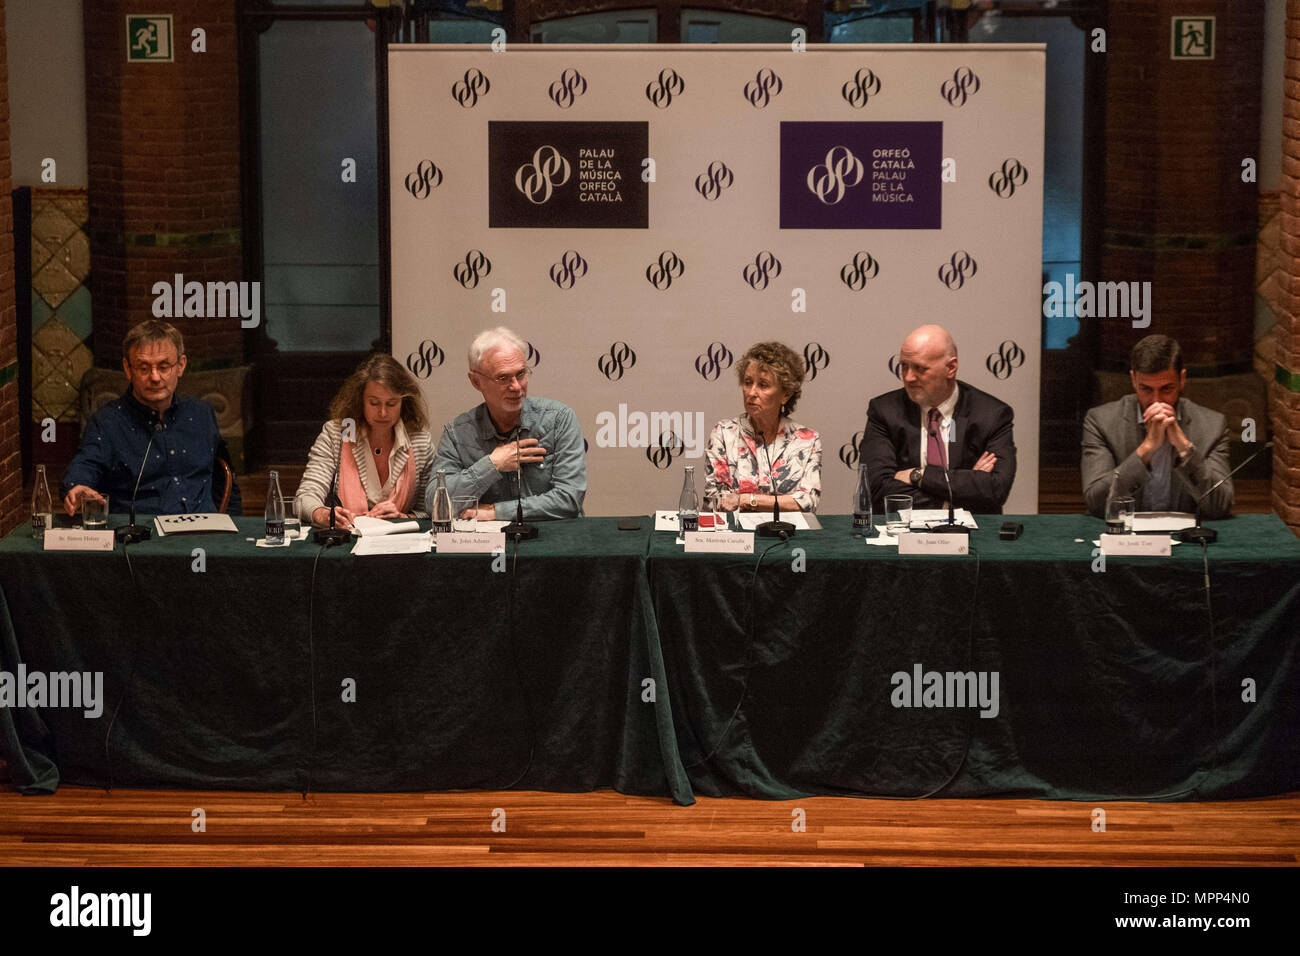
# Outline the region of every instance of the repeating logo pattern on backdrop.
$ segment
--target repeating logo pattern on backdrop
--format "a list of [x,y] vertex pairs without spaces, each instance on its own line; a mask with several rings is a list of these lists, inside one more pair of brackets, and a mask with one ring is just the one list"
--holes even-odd
[[970,97],[977,93],[980,87],[980,80],[970,67],[961,67],[954,71],[953,76],[942,83],[940,89],[941,96],[952,106],[960,108],[965,105]]
[[949,261],[939,267],[938,276],[941,282],[951,290],[957,290],[963,287],[967,278],[976,274],[977,268],[976,260],[967,252],[963,250],[958,250],[953,253]]
[[668,289],[671,285],[674,278],[680,277],[684,272],[684,261],[670,250],[664,250],[659,256],[657,260],[646,268],[646,279],[657,289],[661,291]]
[[443,182],[443,173],[430,159],[424,159],[418,163],[414,172],[406,174],[404,185],[414,198],[421,200],[425,199],[433,189],[438,187]]
[[760,69],[753,80],[748,81],[743,88],[744,97],[754,108],[761,109],[769,105],[772,98],[780,94],[783,88],[782,80],[772,69],[764,67]]
[[819,343],[811,342],[806,344],[803,353],[808,379],[810,381],[816,378],[817,374],[828,367],[830,362],[829,354]]
[[706,171],[695,178],[695,188],[705,200],[713,201],[719,198],[724,190],[731,187],[734,182],[734,173],[720,160],[712,161]]
[[453,84],[451,90],[453,99],[464,108],[474,108],[481,96],[486,95],[490,88],[490,82],[487,76],[476,68],[471,68],[466,71],[462,79]]
[[771,252],[764,250],[756,254],[754,261],[743,268],[742,275],[746,283],[755,290],[761,291],[767,288],[771,280],[780,275],[782,268],[780,260]]
[[550,278],[561,290],[572,289],[577,279],[586,275],[588,271],[588,262],[575,250],[570,249],[563,253],[559,261],[552,265],[549,271]]
[[434,341],[426,339],[420,343],[417,349],[409,354],[406,359],[406,366],[416,377],[421,379],[428,378],[434,368],[442,366],[445,359],[445,355],[442,349]]
[[646,450],[646,458],[656,469],[665,470],[670,467],[674,458],[680,456],[685,449],[683,440],[673,431],[660,433],[656,442],[648,446]]
[[550,200],[555,190],[568,182],[571,171],[571,164],[552,146],[546,145],[539,148],[532,156],[532,161],[520,166],[515,172],[515,187],[530,202],[540,206]]
[[635,366],[636,362],[636,353],[626,342],[618,341],[611,345],[609,352],[600,356],[597,360],[597,365],[600,372],[610,381],[617,381],[623,377],[625,370]]
[[853,78],[842,85],[841,94],[845,101],[853,108],[860,109],[866,106],[870,97],[879,93],[881,89],[881,82],[873,71],[865,67],[857,70]]
[[467,252],[464,260],[456,265],[453,269],[453,274],[457,282],[467,290],[475,288],[481,279],[491,273],[491,263],[487,256],[477,249],[472,249]]
[[527,352],[525,359],[527,366],[532,369],[536,369],[541,363],[541,355],[539,350],[535,348],[531,342],[526,342]]
[[836,146],[826,153],[825,161],[809,170],[807,181],[809,191],[824,205],[837,205],[844,197],[847,189],[857,186],[862,182],[865,170],[863,163],[845,146]]
[[889,370],[897,379],[902,380],[902,372],[898,354],[892,354],[888,357],[887,364]]
[[672,68],[663,68],[656,79],[647,84],[646,95],[650,102],[657,108],[664,109],[669,107],[674,97],[683,94],[686,88],[684,79]]
[[860,455],[860,446],[864,433],[860,431],[853,434],[850,440],[841,446],[839,450],[839,458],[849,469],[856,469]]
[[571,107],[577,98],[585,94],[588,87],[587,81],[578,70],[571,68],[563,70],[558,80],[552,82],[548,88],[548,95],[553,102],[562,109],[567,109]]
[[732,367],[734,360],[733,354],[722,342],[712,342],[701,355],[697,356],[695,363],[695,369],[705,381],[716,381],[723,371]]
[[858,251],[851,262],[844,265],[840,271],[840,279],[851,291],[861,291],[866,285],[869,280],[875,278],[879,272],[879,264],[867,251]]
[[1023,366],[1026,357],[1024,350],[1012,340],[1006,340],[1000,344],[996,352],[991,352],[986,359],[986,368],[998,379],[1002,380],[1010,377],[1014,369]]
[[999,198],[1010,198],[1014,193],[1017,187],[1025,184],[1028,180],[1028,173],[1020,161],[1014,158],[1008,158],[1002,162],[1001,169],[989,175],[989,186]]

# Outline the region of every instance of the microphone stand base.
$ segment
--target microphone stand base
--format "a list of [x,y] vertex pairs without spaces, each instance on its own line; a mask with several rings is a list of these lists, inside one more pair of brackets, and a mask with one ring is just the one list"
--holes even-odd
[[791,536],[795,534],[796,528],[792,523],[776,520],[761,523],[756,526],[755,530],[759,537],[774,537]]
[[530,524],[517,522],[512,522],[501,529],[507,538],[512,538],[516,540],[532,540],[538,538],[538,531],[537,527]]
[[1197,526],[1177,532],[1175,536],[1181,543],[1216,543],[1219,534],[1216,529]]
[[137,525],[133,523],[116,529],[115,530],[115,540],[128,544],[151,539],[151,529],[146,526]]
[[313,531],[313,542],[319,545],[333,546],[345,544],[352,538],[349,530],[338,528],[323,528]]
[[955,534],[965,534],[969,535],[971,529],[963,524],[957,523],[950,523],[945,521],[935,524],[931,524],[927,526],[927,531]]

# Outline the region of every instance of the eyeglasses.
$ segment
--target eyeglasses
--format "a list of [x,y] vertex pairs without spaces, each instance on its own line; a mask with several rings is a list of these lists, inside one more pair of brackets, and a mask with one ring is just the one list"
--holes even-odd
[[494,376],[488,376],[476,369],[474,373],[488,379],[494,383],[500,388],[504,388],[508,387],[518,379],[520,385],[526,385],[529,378],[533,371],[529,368],[525,368],[515,373],[505,373]]
[[162,377],[166,377],[179,367],[179,363],[173,362],[164,362],[159,364],[139,363],[132,363],[131,367],[136,374],[142,377],[149,377],[154,370]]

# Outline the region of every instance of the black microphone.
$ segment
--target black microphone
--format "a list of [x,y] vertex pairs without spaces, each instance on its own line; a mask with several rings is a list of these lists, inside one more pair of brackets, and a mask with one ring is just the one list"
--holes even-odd
[[139,487],[154,437],[161,427],[161,423],[156,423],[150,434],[146,449],[143,455],[134,490],[129,515],[129,524],[115,530],[115,539],[128,544],[151,539],[151,529],[146,526],[136,525],[136,506]]
[[[1266,450],[1272,447],[1274,441],[1270,440],[1258,449],[1249,457],[1208,489],[1195,500],[1195,525],[1177,532],[1176,536],[1180,542],[1191,543],[1213,543],[1217,541],[1218,533],[1216,529],[1206,528],[1201,525],[1200,509],[1203,500],[1219,487]],[[1173,470],[1190,489],[1190,482],[1178,472],[1178,468]]]
[[539,533],[537,527],[524,521],[522,507],[522,465],[520,461],[519,446],[519,440],[526,435],[528,430],[516,425],[514,433],[516,456],[517,507],[515,521],[506,525],[503,529],[504,534],[517,540],[531,540],[537,538]]
[[945,464],[943,471],[948,491],[948,517],[946,521],[930,524],[927,530],[963,534],[969,534],[970,528],[956,521],[955,514],[955,503],[950,481],[949,470]]
[[339,451],[336,457],[336,465],[332,475],[329,495],[326,500],[329,511],[330,527],[323,529],[316,529],[313,534],[313,542],[330,547],[347,543],[352,538],[349,530],[337,528],[335,510],[340,501],[337,494],[337,483],[338,475],[341,469],[341,457],[343,449],[342,430],[340,430]]
[[769,478],[773,494],[773,520],[759,524],[755,529],[758,535],[764,537],[780,537],[784,538],[794,534],[796,529],[792,523],[780,521],[779,498],[767,443],[762,431],[758,429],[759,436],[762,441],[766,459],[769,467]]

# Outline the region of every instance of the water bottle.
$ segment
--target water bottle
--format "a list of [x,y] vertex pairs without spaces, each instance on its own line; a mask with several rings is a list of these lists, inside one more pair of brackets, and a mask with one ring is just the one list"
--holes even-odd
[[871,491],[868,476],[867,466],[863,463],[859,465],[859,472],[857,486],[854,493],[852,516],[852,524],[854,537],[870,537],[873,533],[873,521]]
[[694,466],[685,466],[685,475],[683,487],[679,501],[679,526],[682,533],[699,531],[699,500],[695,489],[694,472]]
[[276,545],[283,544],[285,540],[285,510],[278,479],[278,472],[273,470],[269,474],[269,486],[266,503],[265,514],[265,540],[268,545]]
[[439,469],[436,474],[437,482],[433,500],[432,519],[432,533],[450,533],[452,529],[452,507],[450,495],[446,483],[445,469]]
[[37,466],[32,505],[32,534],[34,539],[43,540],[45,532],[52,528],[52,519],[53,515],[52,500],[46,479],[45,466],[42,464]]

